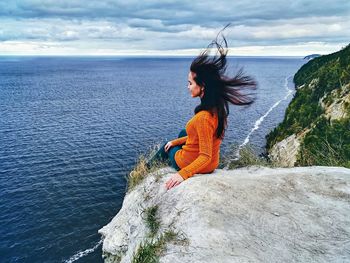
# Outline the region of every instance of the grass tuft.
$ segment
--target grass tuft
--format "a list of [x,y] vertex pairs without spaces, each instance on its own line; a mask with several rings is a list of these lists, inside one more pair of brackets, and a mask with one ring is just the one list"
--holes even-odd
[[150,232],[148,236],[145,241],[141,242],[137,250],[133,255],[132,263],[154,263],[159,262],[159,258],[162,254],[166,248],[167,243],[172,242],[181,245],[188,245],[189,243],[188,239],[179,233],[171,229],[166,231],[156,238],[154,237],[156,236],[160,226],[160,221],[157,215],[159,209],[158,205],[154,205],[142,211],[145,215],[144,219],[148,228]]
[[157,233],[159,229],[160,225],[160,221],[157,215],[158,209],[159,208],[158,205],[154,205],[154,206],[148,208],[143,211],[144,214],[145,212],[145,220],[146,224],[150,231],[149,235],[150,237],[154,237]]
[[133,255],[132,263],[155,263],[159,262],[159,257],[160,249],[159,245],[157,241],[146,239],[148,240],[146,240],[140,244],[137,250]]
[[132,190],[136,186],[141,183],[146,176],[146,175],[155,171],[161,168],[168,166],[168,163],[160,161],[155,161],[157,162],[152,163],[151,167],[147,167],[147,160],[149,160],[158,150],[160,146],[161,145],[156,145],[147,152],[144,154],[139,155],[138,159],[135,166],[131,172],[129,174],[126,179],[127,179],[127,190],[128,192]]
[[189,243],[187,238],[180,238],[179,233],[172,230],[166,230],[161,236],[156,239],[147,239],[139,245],[137,251],[133,255],[132,263],[155,263],[159,262],[159,258],[162,254],[166,248],[166,244],[169,242],[174,242],[182,244],[187,244]]

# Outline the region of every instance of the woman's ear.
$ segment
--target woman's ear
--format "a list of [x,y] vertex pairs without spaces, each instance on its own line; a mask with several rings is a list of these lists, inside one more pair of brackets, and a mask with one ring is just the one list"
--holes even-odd
[[201,87],[200,90],[200,95],[198,95],[202,98],[204,95],[204,87]]

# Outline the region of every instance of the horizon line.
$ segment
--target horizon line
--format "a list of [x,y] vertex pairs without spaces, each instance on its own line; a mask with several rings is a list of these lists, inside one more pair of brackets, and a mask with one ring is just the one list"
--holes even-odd
[[[155,54],[1,54],[0,52],[0,57],[9,57],[13,56],[19,57],[23,56],[30,57],[50,57],[54,56],[55,57],[172,57],[177,58],[175,57],[188,58],[196,57],[199,55],[189,55]],[[303,58],[310,55],[303,56],[305,55],[226,55],[226,57],[284,57],[299,58]],[[326,55],[324,54],[317,54],[320,55]],[[314,54],[309,54],[312,55]]]

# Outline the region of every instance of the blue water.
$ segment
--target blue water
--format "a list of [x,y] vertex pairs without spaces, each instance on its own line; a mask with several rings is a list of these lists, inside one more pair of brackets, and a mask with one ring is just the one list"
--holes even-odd
[[[121,207],[126,188],[125,177],[132,168],[140,154],[146,152],[151,146],[174,138],[192,116],[194,107],[199,103],[198,98],[193,99],[187,89],[187,75],[191,58],[142,58],[24,57],[0,57],[0,251],[0,262],[102,262],[99,229],[110,221]],[[232,143],[242,144],[245,139],[263,149],[265,142],[265,135],[283,119],[285,110],[293,95],[285,96],[294,89],[290,79],[304,62],[299,58],[230,58],[231,72],[241,66],[259,82],[256,102],[249,108],[231,106],[228,130],[221,149],[224,154]]]

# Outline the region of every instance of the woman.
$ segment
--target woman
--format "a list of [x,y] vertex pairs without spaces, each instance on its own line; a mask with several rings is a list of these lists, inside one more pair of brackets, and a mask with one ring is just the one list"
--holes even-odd
[[[196,58],[192,62],[188,76],[188,88],[193,98],[199,97],[201,102],[194,110],[195,116],[186,124],[186,129],[181,131],[178,139],[170,141],[163,145],[160,149],[147,164],[149,168],[154,160],[168,160],[170,163],[178,172],[171,177],[166,183],[166,188],[169,189],[179,184],[183,181],[198,173],[211,173],[218,167],[220,147],[222,141],[227,127],[227,117],[229,114],[229,107],[228,102],[237,105],[249,105],[255,100],[247,95],[253,95],[240,93],[245,88],[256,89],[256,83],[250,76],[244,76],[241,69],[234,77],[225,76],[227,64],[226,56],[228,51],[226,39],[222,35],[223,41],[219,44],[217,40],[219,36]],[[210,51],[213,47],[217,49],[217,53],[213,56],[210,56]]]

